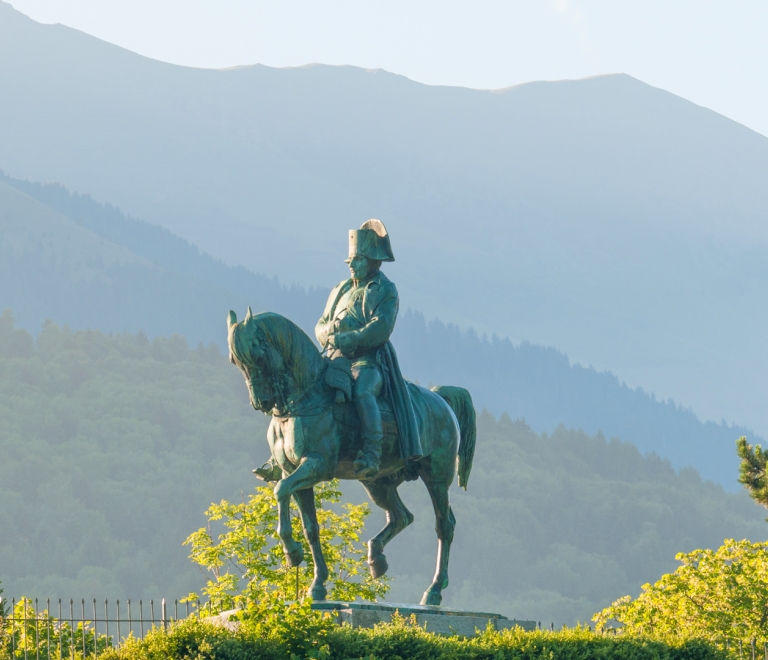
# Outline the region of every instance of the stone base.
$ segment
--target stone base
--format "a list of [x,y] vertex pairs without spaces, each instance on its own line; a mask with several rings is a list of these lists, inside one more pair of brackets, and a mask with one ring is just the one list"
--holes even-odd
[[389,622],[396,611],[405,618],[414,615],[418,624],[429,632],[447,635],[456,634],[471,637],[475,635],[477,630],[484,631],[489,624],[497,631],[518,626],[525,630],[535,630],[536,622],[508,618],[499,614],[459,610],[445,607],[380,602],[376,603],[332,601],[319,601],[311,603],[313,610],[334,612],[339,624],[348,623],[353,627],[369,628],[380,622]]

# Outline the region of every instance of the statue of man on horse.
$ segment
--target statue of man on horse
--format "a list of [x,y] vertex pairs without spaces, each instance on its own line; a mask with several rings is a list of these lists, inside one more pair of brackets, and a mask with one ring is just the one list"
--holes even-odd
[[368,563],[374,579],[389,569],[383,547],[414,520],[396,490],[404,480],[420,478],[427,487],[434,508],[438,541],[437,570],[421,604],[439,605],[448,582],[448,560],[456,521],[449,502],[448,489],[458,474],[460,487],[466,488],[475,449],[475,413],[470,394],[461,387],[441,386],[429,390],[404,381],[389,338],[394,328],[399,302],[396,288],[379,269],[382,262],[394,260],[387,232],[382,222],[371,219],[350,233],[348,264],[352,275],[333,290],[315,332],[323,353],[297,325],[276,313],[248,313],[241,323],[231,310],[228,319],[229,358],[243,372],[252,407],[272,416],[267,435],[272,457],[269,463],[254,472],[263,479],[276,482],[274,490],[278,507],[278,534],[289,566],[298,566],[304,559],[304,547],[293,538],[290,517],[290,501],[293,497],[299,509],[306,538],[314,560],[314,579],[309,591],[313,600],[325,600],[328,570],[320,544],[313,486],[335,478],[361,480],[372,501],[387,512],[387,524],[368,544]]
[[354,382],[353,398],[360,422],[362,446],[353,464],[357,478],[372,478],[379,472],[383,435],[382,417],[377,398],[383,393],[390,400],[399,433],[402,458],[413,460],[423,455],[415,414],[408,389],[401,374],[396,354],[389,339],[394,329],[399,306],[399,299],[396,287],[380,270],[382,262],[393,262],[394,258],[387,230],[381,220],[371,219],[364,223],[359,230],[350,230],[348,262],[351,277],[337,285],[331,292],[324,312],[315,329],[316,337],[321,346],[333,356],[349,359]]

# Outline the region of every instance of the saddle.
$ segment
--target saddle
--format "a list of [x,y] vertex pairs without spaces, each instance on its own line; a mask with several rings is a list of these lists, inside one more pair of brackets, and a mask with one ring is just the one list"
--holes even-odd
[[[344,404],[352,402],[354,381],[351,371],[351,361],[336,351],[325,358],[327,366],[324,378],[326,384],[335,391],[334,410],[334,415],[338,421],[346,426],[358,426],[357,414],[353,406]],[[385,435],[389,434],[393,435],[397,434],[397,428],[391,403],[388,397],[382,394],[377,399],[382,416],[383,428]]]
[[[333,405],[333,415],[336,422],[347,428],[346,438],[341,447],[340,458],[352,462],[362,446],[362,442],[359,431],[359,418],[352,401],[354,381],[351,370],[351,361],[337,352],[325,357],[326,369],[323,376],[325,384],[335,391],[335,399]],[[385,442],[397,442],[398,429],[390,397],[383,393],[378,399],[382,420]],[[258,478],[268,482],[276,482],[282,478],[282,471],[272,458],[266,464],[252,471]],[[395,479],[414,480],[418,478],[418,468],[417,461],[409,461],[407,465],[391,477]],[[416,392],[415,386],[408,384]]]
[[342,356],[340,352],[336,351],[325,358],[327,365],[324,378],[326,384],[335,390],[335,402],[340,404],[352,400],[353,377],[351,371],[351,361]]

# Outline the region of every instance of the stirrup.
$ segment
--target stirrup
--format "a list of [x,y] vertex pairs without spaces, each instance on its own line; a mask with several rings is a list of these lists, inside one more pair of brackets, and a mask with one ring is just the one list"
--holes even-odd
[[267,482],[279,481],[282,477],[282,470],[270,461],[268,461],[258,468],[252,470],[256,477],[261,480]]

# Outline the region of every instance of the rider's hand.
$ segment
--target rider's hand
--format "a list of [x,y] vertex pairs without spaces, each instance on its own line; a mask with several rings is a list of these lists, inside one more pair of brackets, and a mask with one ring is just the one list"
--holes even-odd
[[350,333],[340,332],[342,333],[336,333],[329,335],[327,345],[328,346],[337,350],[345,354],[350,350],[350,339],[349,337]]

